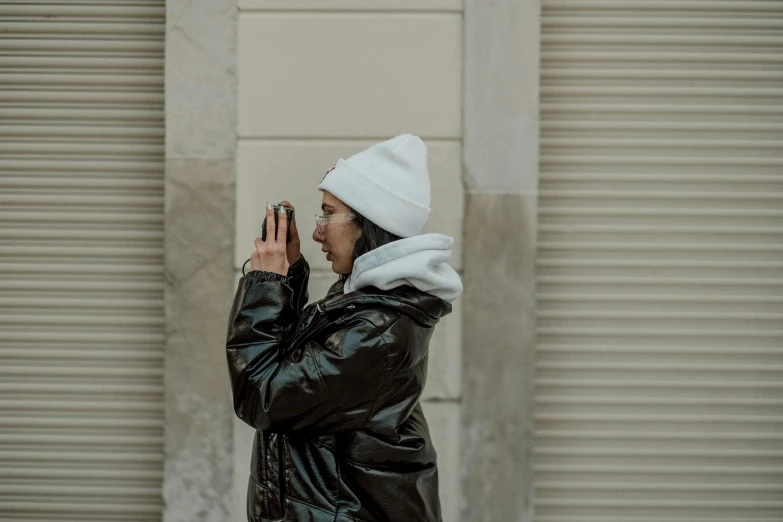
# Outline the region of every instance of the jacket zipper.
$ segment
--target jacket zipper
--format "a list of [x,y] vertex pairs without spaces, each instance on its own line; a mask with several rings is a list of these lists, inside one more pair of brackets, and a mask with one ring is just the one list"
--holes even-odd
[[279,500],[281,515],[281,519],[285,519],[286,507],[286,496],[287,492],[286,479],[285,448],[285,435],[279,432],[278,437],[278,450],[279,472]]
[[[278,433],[278,458],[279,464],[278,468],[279,484],[279,499],[281,514],[281,519],[285,519],[286,505],[286,496],[287,492],[286,479],[285,446],[285,435],[282,433]],[[316,307],[319,312],[324,313],[323,317],[319,318],[310,325],[300,332],[300,336],[289,349],[292,352],[300,346],[303,342],[311,337],[323,327],[328,325],[328,318],[317,303]],[[306,336],[303,334],[307,332]]]

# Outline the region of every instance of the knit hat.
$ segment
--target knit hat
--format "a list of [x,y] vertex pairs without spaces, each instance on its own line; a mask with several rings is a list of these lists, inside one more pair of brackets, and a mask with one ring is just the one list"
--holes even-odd
[[333,168],[329,170],[320,183],[317,189],[329,192],[372,222],[385,230],[401,237],[409,237],[421,234],[430,214],[430,181],[427,166],[427,147],[419,137],[408,134],[402,134],[390,140],[376,144],[367,149],[352,156],[345,160],[341,158]]

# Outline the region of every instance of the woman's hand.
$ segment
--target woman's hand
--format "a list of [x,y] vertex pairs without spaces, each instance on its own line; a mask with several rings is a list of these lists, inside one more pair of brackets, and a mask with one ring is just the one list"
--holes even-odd
[[[286,246],[287,258],[290,266],[298,261],[301,257],[300,240],[296,223],[296,219],[294,216],[294,220],[288,224],[289,226],[291,237],[291,241]],[[287,201],[283,201],[278,204],[292,208],[295,212],[295,207]]]
[[255,239],[254,243],[256,247],[255,251],[251,254],[251,270],[257,270],[271,272],[286,276],[290,265],[287,256],[286,240],[287,234],[287,216],[285,211],[279,213],[277,234],[275,234],[275,227],[274,210],[268,202],[266,213],[267,220],[266,241],[263,241],[260,237]]

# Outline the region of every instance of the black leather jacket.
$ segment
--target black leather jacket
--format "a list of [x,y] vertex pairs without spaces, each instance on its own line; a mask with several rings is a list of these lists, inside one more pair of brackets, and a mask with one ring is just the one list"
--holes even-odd
[[406,285],[385,292],[372,286],[343,295],[341,282],[333,285],[324,299],[306,306],[309,269],[304,257],[292,266],[287,276],[253,270],[240,280],[228,324],[227,357],[236,414],[256,430],[246,505],[249,521],[368,522],[435,522],[441,520],[435,452],[419,401],[426,378],[429,342],[438,319],[452,311],[450,303]]

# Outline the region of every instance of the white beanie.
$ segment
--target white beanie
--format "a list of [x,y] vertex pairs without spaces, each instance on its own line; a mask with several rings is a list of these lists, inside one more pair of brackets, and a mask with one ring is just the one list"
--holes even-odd
[[328,171],[318,186],[319,190],[328,191],[347,205],[383,229],[401,237],[411,237],[422,233],[430,213],[430,182],[427,165],[427,147],[419,137],[408,134],[402,134],[390,140],[376,144],[346,160],[341,158],[333,168]]

